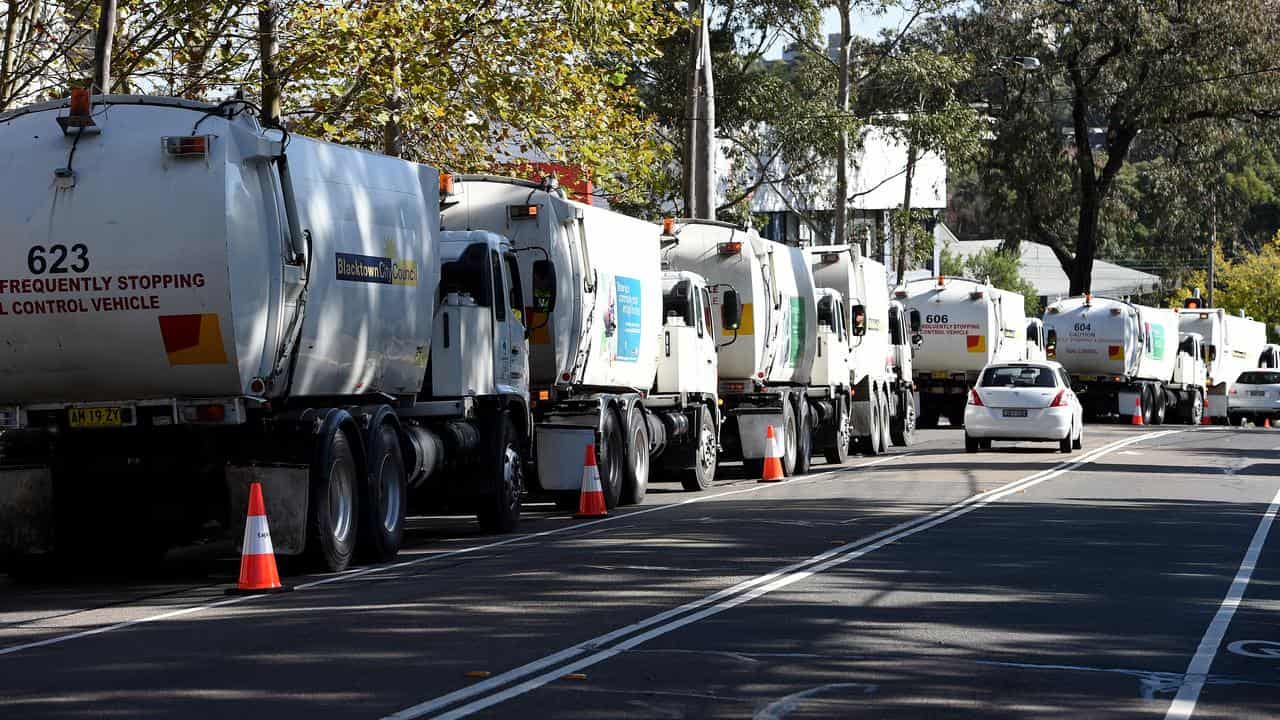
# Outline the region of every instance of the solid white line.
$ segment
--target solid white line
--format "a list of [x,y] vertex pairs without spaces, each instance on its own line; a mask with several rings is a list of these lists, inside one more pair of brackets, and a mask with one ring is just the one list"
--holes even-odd
[[[431,714],[536,673],[543,673],[499,692],[476,700],[438,716],[440,720],[463,717],[529,692],[565,675],[599,663],[650,640],[757,598],[863,556],[897,541],[957,518],[1015,493],[1059,476],[1128,445],[1183,431],[1164,431],[1134,436],[1113,442],[1071,461],[1065,462],[872,535],[832,549],[767,574],[746,581],[573,646],[485,680],[387,716],[387,720],[410,720]],[[645,628],[652,629],[605,649],[601,648]],[[583,653],[593,651],[590,655],[573,659]]]
[[1251,542],[1224,599],[1204,634],[1195,654],[1191,660],[1184,675],[1182,683],[1166,715],[1166,720],[1185,720],[1191,718],[1210,669],[1234,614],[1243,597],[1280,505],[1280,492],[1279,490],[1259,523]]
[[[784,482],[753,485],[743,488],[707,495],[700,495],[677,502],[613,515],[597,520],[576,523],[530,534],[513,536],[499,541],[430,555],[387,565],[380,565],[348,571],[296,586],[294,590],[305,590],[334,583],[351,580],[371,574],[402,569],[426,563],[587,528],[651,513],[673,509],[694,503],[710,501],[718,498],[817,481],[840,472],[858,469],[909,456],[910,452],[888,456],[872,461],[798,477]],[[264,594],[234,597],[210,603],[175,610],[26,643],[0,648],[0,656],[4,656],[155,622],[234,605],[270,596]]]

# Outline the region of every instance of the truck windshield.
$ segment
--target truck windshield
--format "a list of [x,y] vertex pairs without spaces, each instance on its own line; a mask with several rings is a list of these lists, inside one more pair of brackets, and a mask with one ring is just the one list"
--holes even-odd
[[689,280],[680,280],[663,296],[663,317],[668,318],[681,318],[685,326],[692,327],[696,326],[691,295],[692,286]]
[[477,243],[469,246],[463,251],[457,260],[443,263],[441,267],[441,276],[440,291],[442,297],[454,293],[468,296],[480,306],[487,307],[491,304],[492,298],[491,282],[486,248],[485,244]]
[[984,373],[980,384],[984,387],[1056,387],[1056,382],[1053,372],[1047,368],[1032,366],[1001,366],[988,368]]

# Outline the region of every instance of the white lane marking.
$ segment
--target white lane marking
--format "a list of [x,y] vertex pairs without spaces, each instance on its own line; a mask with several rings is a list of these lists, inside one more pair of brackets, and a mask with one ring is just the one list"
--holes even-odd
[[[429,562],[491,549],[528,540],[537,539],[660,511],[668,510],[699,502],[704,502],[723,497],[818,481],[839,472],[853,470],[908,456],[913,453],[906,452],[871,461],[813,474],[784,482],[753,485],[744,488],[707,495],[699,495],[679,502],[651,507],[610,516],[597,520],[567,525],[527,535],[512,536],[503,540],[441,553],[433,553],[427,556],[388,565],[380,565],[349,571],[295,586],[295,590],[304,590],[333,583],[356,579],[370,574],[407,568]],[[0,648],[0,657],[42,647],[50,646],[155,622],[234,605],[270,596],[262,595],[249,595],[229,598],[215,602],[185,608],[7,647]]]
[[[473,701],[438,716],[439,720],[461,718],[536,689],[565,675],[596,664],[653,639],[865,555],[897,541],[959,517],[1007,496],[1063,474],[1128,445],[1184,431],[1163,431],[1135,436],[1115,441],[1082,456],[939,509],[872,535],[843,545],[634,623],[564,649],[501,674],[387,716],[387,720],[410,720],[428,715],[468,700]],[[492,695],[471,699],[537,673],[543,673]],[[611,647],[604,647],[629,636],[633,636]],[[636,633],[647,628],[653,628],[641,634]]]
[[1166,720],[1183,720],[1191,718],[1210,669],[1234,614],[1243,597],[1280,505],[1280,490],[1275,497],[1262,517],[1238,570],[1219,608],[1205,632],[1195,654],[1189,663],[1180,687],[1166,714]]
[[873,694],[879,689],[879,685],[863,683],[831,683],[790,694],[768,705],[753,716],[753,720],[781,720],[785,718],[802,705],[803,700],[831,690],[856,688],[864,694]]

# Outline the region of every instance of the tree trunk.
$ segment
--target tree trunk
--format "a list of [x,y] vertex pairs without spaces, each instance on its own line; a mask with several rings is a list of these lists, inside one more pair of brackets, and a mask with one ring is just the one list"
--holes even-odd
[[1098,192],[1082,192],[1079,216],[1075,258],[1070,277],[1070,295],[1074,297],[1091,292],[1091,280],[1095,254],[1101,201]]
[[8,0],[6,13],[3,46],[0,50],[0,110],[4,110],[7,106],[9,99],[9,88],[13,71],[12,66],[14,55],[14,44],[16,40],[20,9],[18,5],[18,0]]
[[94,71],[93,88],[103,95],[111,91],[111,67],[115,24],[117,15],[116,0],[101,0],[100,13],[95,37],[94,60]]
[[260,123],[265,126],[278,126],[282,112],[281,101],[282,84],[277,63],[278,44],[277,21],[277,0],[259,0],[259,47],[262,82],[262,98]]
[[400,60],[392,50],[390,62],[392,66],[392,86],[390,95],[387,99],[386,105],[388,112],[388,118],[383,128],[383,154],[393,157],[403,157],[403,134],[400,118],[400,114],[403,104],[400,86]]
[[914,173],[917,159],[917,150],[915,145],[908,140],[908,149],[905,179],[905,187],[900,226],[895,233],[897,249],[896,266],[897,283],[902,283],[907,269],[908,257],[910,250],[912,223],[911,213],[912,209],[912,190]]
[[848,242],[849,211],[848,207],[849,187],[848,169],[849,159],[849,135],[843,124],[847,122],[847,115],[850,109],[850,85],[852,36],[850,15],[852,10],[850,0],[841,0],[836,4],[840,15],[841,26],[837,107],[842,126],[837,139],[836,168],[836,183],[834,201],[833,234],[833,244],[841,245]]

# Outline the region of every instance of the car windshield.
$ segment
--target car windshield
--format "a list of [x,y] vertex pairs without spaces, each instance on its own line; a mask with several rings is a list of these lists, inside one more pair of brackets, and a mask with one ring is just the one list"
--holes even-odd
[[988,368],[984,373],[980,384],[984,387],[1055,387],[1056,383],[1053,371],[1049,368],[1033,366],[1001,366]]
[[1238,383],[1259,385],[1268,384],[1280,384],[1280,371],[1252,371],[1242,373],[1237,380]]

